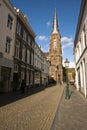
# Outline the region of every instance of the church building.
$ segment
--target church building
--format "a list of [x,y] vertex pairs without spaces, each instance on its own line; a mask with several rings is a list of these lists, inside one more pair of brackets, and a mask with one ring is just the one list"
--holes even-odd
[[50,67],[49,70],[50,77],[52,77],[58,84],[60,82],[61,83],[63,79],[63,77],[62,70],[63,72],[62,67],[62,54],[61,41],[61,37],[59,32],[58,23],[56,12],[56,9],[54,12],[54,17],[52,31],[50,38],[50,47],[49,52],[48,59],[50,63]]

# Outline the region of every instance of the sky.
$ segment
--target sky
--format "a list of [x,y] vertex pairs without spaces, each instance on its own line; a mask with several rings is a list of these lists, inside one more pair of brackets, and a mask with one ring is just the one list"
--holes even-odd
[[36,41],[39,46],[41,46],[41,47],[44,52],[48,52],[49,50],[50,38],[52,30],[53,21],[54,15],[54,11],[56,7],[56,10],[58,21],[59,30],[61,37],[62,52],[63,58],[63,63],[67,57],[70,63],[70,66],[73,67],[74,59],[73,49],[75,33],[76,33],[76,29],[78,20],[79,12],[80,10],[81,0],[10,0],[13,6],[17,8],[21,9],[22,13],[27,15],[28,17],[28,21],[36,35],[35,41]]

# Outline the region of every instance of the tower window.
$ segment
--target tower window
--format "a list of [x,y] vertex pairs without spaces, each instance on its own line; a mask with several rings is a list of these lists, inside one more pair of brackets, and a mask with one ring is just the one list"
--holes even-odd
[[57,46],[56,39],[54,39],[53,47],[55,51],[57,48]]

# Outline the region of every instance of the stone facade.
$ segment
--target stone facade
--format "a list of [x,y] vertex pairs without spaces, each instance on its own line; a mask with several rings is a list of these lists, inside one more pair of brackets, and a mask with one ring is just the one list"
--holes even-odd
[[68,75],[68,79],[69,83],[73,84],[72,83],[74,84],[75,80],[75,68],[66,68],[67,73]]
[[49,72],[51,77],[57,82],[62,82],[63,78],[62,69],[62,52],[61,48],[62,50],[61,45],[61,38],[58,28],[58,23],[56,14],[56,10],[54,14],[54,19],[53,24],[52,33],[50,37],[50,44],[49,57],[50,65]]

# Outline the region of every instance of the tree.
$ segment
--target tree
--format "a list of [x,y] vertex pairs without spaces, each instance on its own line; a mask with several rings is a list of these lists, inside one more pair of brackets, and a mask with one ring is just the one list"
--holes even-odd
[[67,70],[64,66],[63,68],[63,81],[66,82],[67,78]]

